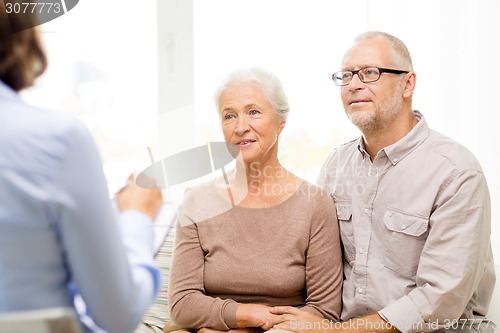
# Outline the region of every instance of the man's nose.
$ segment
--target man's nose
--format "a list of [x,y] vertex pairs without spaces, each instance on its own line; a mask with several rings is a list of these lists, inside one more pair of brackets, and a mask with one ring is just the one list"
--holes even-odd
[[353,76],[349,84],[348,83],[349,90],[356,90],[362,88],[364,84],[361,80],[358,73],[354,74],[353,75]]

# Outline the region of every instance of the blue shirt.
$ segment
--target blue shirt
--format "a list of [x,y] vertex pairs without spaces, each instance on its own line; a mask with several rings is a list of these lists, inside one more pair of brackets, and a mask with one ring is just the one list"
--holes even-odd
[[159,273],[153,261],[153,232],[150,218],[137,211],[126,211],[116,220],[110,201],[100,157],[89,131],[77,120],[67,116],[38,109],[24,103],[16,93],[0,80],[0,312],[6,312],[64,306],[73,307],[72,285],[77,287],[93,320],[106,331],[120,333],[132,332],[146,310],[153,301],[159,289]]

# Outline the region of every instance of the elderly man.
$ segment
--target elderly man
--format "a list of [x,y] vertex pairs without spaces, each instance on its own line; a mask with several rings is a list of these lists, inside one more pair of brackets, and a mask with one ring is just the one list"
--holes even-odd
[[325,322],[298,309],[287,307],[275,307],[272,312],[281,316],[271,318],[263,328],[280,328],[294,331],[339,332],[493,332],[494,324],[485,318],[495,284],[494,268],[490,240],[491,223],[490,200],[487,184],[479,163],[470,151],[451,139],[430,129],[421,113],[412,109],[412,97],[416,84],[416,77],[408,50],[402,41],[391,35],[380,32],[367,32],[355,38],[355,43],[345,54],[340,71],[333,74],[333,80],[339,86],[344,107],[349,119],[362,131],[362,136],[337,148],[325,162],[318,182],[328,188],[336,202],[343,246],[344,274],[342,323]]

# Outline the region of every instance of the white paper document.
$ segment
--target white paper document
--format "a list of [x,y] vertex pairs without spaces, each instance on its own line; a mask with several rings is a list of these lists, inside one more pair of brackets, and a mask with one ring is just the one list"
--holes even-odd
[[153,225],[154,231],[154,248],[155,254],[158,252],[161,246],[171,227],[174,225],[176,218],[178,207],[176,204],[169,202],[165,202],[162,206],[155,220]]

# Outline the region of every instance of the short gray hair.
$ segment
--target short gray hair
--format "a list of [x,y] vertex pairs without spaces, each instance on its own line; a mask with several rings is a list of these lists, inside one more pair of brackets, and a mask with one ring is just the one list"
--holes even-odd
[[244,83],[250,83],[254,84],[264,92],[269,100],[275,111],[277,116],[282,120],[286,120],[290,107],[281,82],[276,75],[259,67],[252,67],[234,71],[225,78],[219,86],[214,95],[214,102],[217,110],[220,111],[220,100],[221,96],[226,89],[235,84]]
[[367,39],[376,38],[382,38],[389,42],[391,46],[392,52],[392,58],[394,65],[398,67],[397,69],[411,71],[413,71],[413,66],[411,57],[408,49],[404,42],[398,38],[390,34],[384,32],[378,31],[368,31],[359,35],[354,39],[356,42]]

